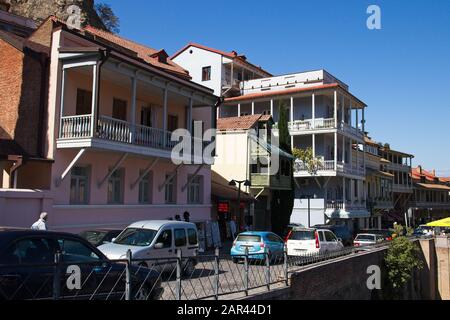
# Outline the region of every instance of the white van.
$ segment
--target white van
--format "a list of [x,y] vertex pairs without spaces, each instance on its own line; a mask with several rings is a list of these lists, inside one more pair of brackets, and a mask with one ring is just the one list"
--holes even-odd
[[287,236],[287,254],[291,256],[300,256],[310,254],[314,254],[342,250],[344,247],[341,240],[337,238],[335,234],[331,231],[326,229],[304,228],[293,228]]
[[183,268],[184,273],[190,273],[194,270],[197,263],[198,249],[198,235],[196,225],[192,223],[178,221],[162,220],[151,220],[137,222],[130,225],[126,228],[110,243],[102,245],[98,247],[108,258],[114,260],[125,259],[128,250],[131,250],[132,255],[132,259],[143,259],[146,261],[140,261],[136,263],[144,267],[157,266],[164,268],[168,271],[176,264],[177,251],[181,250],[184,265]]

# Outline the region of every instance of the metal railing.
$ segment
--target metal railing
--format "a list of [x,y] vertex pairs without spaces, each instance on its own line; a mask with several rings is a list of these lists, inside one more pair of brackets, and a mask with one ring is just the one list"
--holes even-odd
[[183,257],[179,250],[176,257],[145,259],[134,259],[129,251],[125,260],[68,262],[60,253],[56,254],[54,262],[39,264],[0,265],[0,300],[174,300],[225,299],[241,298],[253,291],[259,292],[272,290],[273,286],[288,286],[290,274],[299,271],[305,266],[377,248],[387,246],[383,243],[375,246],[359,247],[347,247],[337,251],[313,253],[303,253],[293,256],[289,255],[286,247],[282,252],[272,253],[252,253],[247,249],[237,256],[221,254],[217,248],[213,254],[202,255],[192,258]]
[[91,131],[91,115],[81,115],[79,116],[74,116],[62,117],[61,119],[60,138],[64,139],[69,138],[86,138],[92,136]]

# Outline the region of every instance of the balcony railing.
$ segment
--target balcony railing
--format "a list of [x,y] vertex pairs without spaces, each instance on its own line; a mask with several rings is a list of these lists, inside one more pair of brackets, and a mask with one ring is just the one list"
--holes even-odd
[[294,172],[300,174],[304,174],[311,171],[317,171],[318,173],[322,172],[333,171],[349,174],[361,176],[365,175],[365,169],[362,167],[357,168],[353,167],[349,164],[343,164],[340,162],[338,162],[336,168],[334,160],[327,160],[319,161],[317,168],[310,168],[304,163],[298,160],[294,164]]
[[[147,147],[156,149],[171,150],[180,142],[171,140],[172,133],[158,128],[154,128],[140,125],[134,125],[128,122],[106,116],[100,116],[97,122],[96,134],[94,136],[91,131],[91,115],[82,115],[76,116],[63,117],[61,122],[62,126],[61,128],[60,139],[71,140],[69,139],[92,138],[94,137],[99,139]],[[196,140],[192,139],[189,142],[193,151],[193,145]],[[202,149],[210,142],[202,142]]]
[[[315,118],[317,119],[296,120],[289,123],[289,128],[292,133],[298,133],[311,130],[321,130],[336,129],[336,124],[334,118]],[[342,122],[338,122],[337,129],[352,135],[360,137],[364,136],[363,132],[358,128],[353,127],[346,123]],[[278,128],[278,122],[273,126],[274,130]]]

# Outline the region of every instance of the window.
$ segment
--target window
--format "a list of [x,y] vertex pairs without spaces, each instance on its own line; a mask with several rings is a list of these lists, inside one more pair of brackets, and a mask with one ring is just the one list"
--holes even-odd
[[337,239],[333,234],[333,233],[326,231],[325,232],[325,237],[327,242],[332,242],[337,241]]
[[116,244],[134,246],[138,246],[145,247],[150,245],[157,234],[157,230],[148,229],[132,228],[128,228],[119,235],[119,237],[113,242]]
[[108,181],[108,203],[111,204],[122,204],[123,202],[123,186],[124,170],[122,169],[117,169],[110,177]]
[[163,248],[171,248],[172,246],[172,230],[164,230],[160,235],[156,241],[156,243],[161,243],[163,244]]
[[54,248],[48,240],[39,238],[31,238],[29,239],[21,240],[17,242],[8,248],[3,254],[0,260],[1,264],[11,264],[31,263],[35,264],[44,263],[54,263]]
[[59,239],[58,242],[62,253],[62,257],[64,262],[79,262],[92,261],[96,261],[100,259],[98,255],[90,248],[84,244],[75,240]]
[[[165,186],[165,203],[168,204],[172,204],[176,202],[176,198],[175,191],[176,184],[175,177],[174,177],[168,181]],[[171,175],[166,175],[166,181],[170,176]]]
[[325,232],[321,231],[317,233],[319,233],[319,239],[321,242],[325,241],[324,234],[324,233]]
[[203,67],[202,70],[202,81],[207,81],[211,80],[211,66],[206,66],[208,67]]
[[177,247],[181,247],[186,246],[186,233],[185,229],[175,229],[174,233],[175,237],[175,246]]
[[[148,172],[142,179],[139,184],[139,203],[142,204],[150,204],[152,201],[152,189],[153,191],[152,185],[152,181],[153,181],[151,172]],[[139,174],[142,174],[142,170],[141,173]]]
[[172,132],[178,129],[178,116],[172,115],[168,115],[168,119],[167,128],[169,132]]
[[201,196],[202,190],[202,176],[197,176],[193,178],[191,177],[193,176],[189,176],[188,179],[192,179],[191,180],[188,186],[188,203],[191,204],[198,204],[202,203],[202,194]]
[[149,127],[152,127],[153,125],[153,115],[152,108],[150,107],[142,107],[141,112],[141,125]]
[[127,117],[127,103],[126,101],[114,98],[113,101],[113,112],[112,117],[116,119],[126,121]]
[[82,115],[91,114],[92,106],[92,92],[81,89],[77,89],[76,111],[76,115]]
[[197,234],[196,230],[191,228],[192,229],[188,229],[188,239],[189,245],[197,245],[198,243]]
[[70,197],[70,204],[89,204],[89,167],[74,167],[71,171]]

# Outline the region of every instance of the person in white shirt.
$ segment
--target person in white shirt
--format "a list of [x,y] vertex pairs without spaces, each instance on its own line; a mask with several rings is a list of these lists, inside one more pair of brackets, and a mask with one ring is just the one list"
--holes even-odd
[[40,219],[35,222],[31,227],[32,230],[44,230],[44,231],[48,230],[46,222],[47,222],[48,216],[47,212],[42,212],[40,215]]

